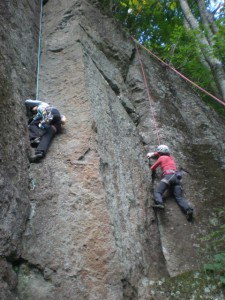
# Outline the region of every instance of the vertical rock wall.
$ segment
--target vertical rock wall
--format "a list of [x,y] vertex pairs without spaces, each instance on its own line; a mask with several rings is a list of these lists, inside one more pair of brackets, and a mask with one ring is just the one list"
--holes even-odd
[[[25,13],[27,26],[12,30],[5,41],[11,37],[19,47],[13,47],[12,55],[7,54],[15,64],[17,80],[11,79],[12,67],[3,79],[8,80],[12,87],[3,89],[2,102],[7,109],[1,121],[6,120],[6,114],[14,112],[14,104],[19,110],[12,118],[18,125],[11,128],[14,139],[8,144],[8,137],[3,134],[1,147],[4,170],[4,203],[6,212],[2,219],[8,227],[8,235],[16,236],[16,246],[7,243],[3,233],[1,237],[2,245],[10,245],[7,249],[3,247],[4,253],[2,268],[7,268],[7,258],[13,260],[18,277],[17,293],[18,299],[81,299],[116,299],[168,299],[162,296],[153,296],[151,292],[151,281],[164,277],[177,275],[189,270],[196,269],[204,260],[206,253],[198,239],[210,230],[214,216],[213,207],[219,207],[223,201],[224,161],[224,121],[201,102],[199,98],[182,79],[150,57],[148,53],[140,50],[152,100],[160,141],[170,146],[178,164],[188,170],[192,175],[184,174],[185,196],[195,209],[195,221],[189,224],[171,197],[167,198],[165,211],[157,214],[150,208],[152,201],[151,191],[152,187],[146,152],[154,150],[158,141],[137,53],[133,42],[110,17],[101,13],[97,1],[63,0],[65,1],[49,0],[44,6],[39,91],[39,97],[57,107],[67,118],[67,123],[62,132],[54,140],[45,159],[38,164],[32,164],[28,172],[33,187],[28,191],[28,174],[27,153],[32,151],[27,147],[26,122],[23,99],[33,96],[35,73],[35,38],[37,34],[37,12],[39,8],[29,2],[16,3],[17,10]],[[12,299],[16,299],[10,291],[16,288],[16,277],[9,264],[7,280],[3,279],[5,294],[9,293]],[[11,210],[6,209],[17,202],[16,214]],[[8,190],[15,191],[9,202]],[[20,237],[23,230],[22,252],[20,248]],[[22,59],[26,71],[22,72],[20,66]],[[5,170],[8,164],[11,171]],[[17,24],[21,17],[18,13]],[[5,43],[7,50],[10,42]],[[8,7],[1,4],[1,8]]]
[[[112,112],[115,116],[115,125],[121,133],[122,127],[132,149],[133,147],[133,137],[139,145],[138,133],[129,116],[120,103],[111,108],[111,112],[106,108],[110,99],[115,97],[114,92],[98,70],[92,77],[97,79],[92,83],[88,77],[93,70],[93,62],[89,65],[86,46],[89,42],[85,30],[87,15],[83,20],[82,13],[91,11],[91,18],[98,12],[87,3],[71,2],[66,1],[60,4],[47,3],[44,8],[40,84],[40,97],[58,107],[62,113],[66,114],[68,121],[63,133],[56,138],[44,162],[39,165],[31,165],[31,176],[36,185],[30,194],[32,210],[24,237],[24,249],[19,270],[19,294],[21,298],[30,298],[34,292],[39,298],[60,299],[64,297],[82,299],[89,297],[96,299],[121,299],[125,296],[137,297],[137,286],[141,278],[152,273],[155,277],[167,273],[163,261],[156,224],[153,223],[151,232],[145,229],[154,221],[153,212],[148,209],[149,176],[144,159],[143,149],[138,149],[132,162],[132,153],[123,156],[125,160],[121,159],[121,151],[126,152],[127,145],[115,139],[116,130],[111,133]],[[106,141],[112,149],[108,149],[113,153],[118,147],[118,158],[111,158],[105,154],[99,155],[99,147],[105,147],[101,140],[101,128],[98,134],[97,119],[100,115],[109,135]],[[103,115],[101,110],[97,111],[95,105],[91,100],[87,87],[91,85],[95,94],[95,87],[99,82],[104,90],[106,104],[102,103]],[[104,66],[112,75],[117,72],[119,80],[124,80],[114,66],[102,56]],[[128,62],[133,48],[129,45],[130,49],[124,57]],[[103,175],[104,170],[108,171],[113,167],[113,174],[109,176]],[[116,126],[116,114],[122,121]],[[111,165],[110,159],[115,159],[116,166]],[[121,169],[117,171],[117,164],[121,164]],[[95,46],[91,46],[93,51],[98,51]],[[109,118],[104,119],[105,113],[109,114]],[[117,143],[120,143],[123,148],[119,149]],[[107,195],[114,197],[112,202]],[[156,260],[161,267],[156,266]],[[115,87],[119,84],[115,80]],[[154,245],[158,250],[154,251]],[[146,170],[144,174],[142,168]]]
[[28,150],[27,131],[25,111],[23,104],[24,99],[34,96],[35,86],[35,73],[37,57],[37,42],[39,21],[40,5],[37,0],[33,1],[1,1],[0,6],[0,39],[1,43],[0,56],[0,125],[1,129],[0,136],[0,187],[1,191],[0,202],[0,299],[15,299],[15,290],[17,282],[16,276],[10,264],[19,258],[21,254],[21,238],[24,231],[27,218],[29,214],[29,200],[28,196],[29,166],[27,158]]

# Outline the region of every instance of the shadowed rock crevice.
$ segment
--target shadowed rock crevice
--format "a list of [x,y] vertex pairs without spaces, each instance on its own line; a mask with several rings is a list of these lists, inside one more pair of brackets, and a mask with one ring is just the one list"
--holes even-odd
[[3,299],[7,299],[11,300],[16,299],[17,292],[16,290],[18,281],[17,280],[17,276],[13,269],[11,262],[9,262],[5,259],[6,258],[0,257],[0,288],[1,286],[0,293],[0,298]]
[[14,300],[17,299],[16,287],[17,283],[17,278],[12,266],[13,262],[17,260],[21,255],[22,247],[22,238],[30,211],[28,191],[29,175],[29,165],[27,157],[30,151],[27,138],[27,122],[23,100],[32,96],[35,90],[35,76],[37,53],[38,25],[39,21],[40,1],[1,1],[0,8],[0,33],[1,39],[0,62],[0,121],[1,125],[0,142],[0,185],[1,189],[0,206],[0,271],[1,275],[0,286],[0,299]]
[[22,259],[20,259],[14,263],[14,268],[16,271],[18,275],[18,281],[17,294],[19,294],[21,299],[29,299],[32,292],[34,297],[37,299],[44,299],[45,295],[48,294],[52,295],[54,298],[53,285],[50,279],[52,275],[55,271],[47,268],[43,269],[39,266],[33,265],[29,262],[26,261]]
[[115,82],[106,76],[106,74],[99,68],[95,62],[94,60],[93,63],[94,63],[96,67],[99,72],[103,77],[109,85],[110,87],[114,92],[117,96],[120,95],[120,90],[116,82]]
[[88,155],[89,151],[90,153],[90,148],[88,148],[84,153],[84,154],[79,157],[78,160],[81,161],[85,160],[85,156]]
[[[89,44],[92,43],[106,58],[110,62],[118,69],[124,81],[125,80],[128,72],[130,62],[134,59],[135,53],[135,49],[130,46],[126,49],[120,49],[117,45],[117,40],[110,39],[108,32],[110,32],[112,27],[109,27],[110,25],[114,27],[115,35],[119,33],[119,34],[123,34],[122,28],[116,23],[111,19],[110,24],[105,23],[106,28],[101,28],[101,32],[97,30],[94,35],[91,26],[91,24],[85,25],[82,22],[79,24],[82,29],[87,35]],[[93,51],[91,57],[95,58]],[[96,24],[98,26],[101,24],[98,21]],[[124,38],[127,39],[127,37],[124,32]],[[85,49],[87,46],[87,44],[84,44]],[[94,16],[89,16],[92,17]]]
[[121,280],[123,287],[123,299],[125,300],[130,299],[134,299],[134,300],[138,299],[138,292],[135,286],[132,287],[130,283],[126,280],[128,279],[121,279]]

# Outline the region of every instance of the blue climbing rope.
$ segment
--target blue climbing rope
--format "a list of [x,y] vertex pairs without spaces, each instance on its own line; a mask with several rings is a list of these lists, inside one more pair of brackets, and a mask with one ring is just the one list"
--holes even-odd
[[43,9],[43,0],[40,0],[41,4],[40,16],[39,33],[38,51],[37,63],[37,67],[36,84],[36,101],[38,98],[39,82],[40,63],[41,44],[42,27],[42,23]]

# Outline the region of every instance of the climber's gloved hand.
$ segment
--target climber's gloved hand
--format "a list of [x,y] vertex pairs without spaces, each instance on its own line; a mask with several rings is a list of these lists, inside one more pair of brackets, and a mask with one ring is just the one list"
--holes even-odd
[[149,159],[153,157],[154,157],[154,152],[151,152],[147,153],[147,158],[149,158]]

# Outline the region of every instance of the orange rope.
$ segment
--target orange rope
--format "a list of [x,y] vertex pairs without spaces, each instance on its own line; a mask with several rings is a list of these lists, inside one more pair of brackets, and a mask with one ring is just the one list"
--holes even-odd
[[160,140],[158,132],[158,130],[155,117],[153,108],[152,103],[152,99],[150,95],[148,87],[146,78],[142,62],[139,52],[137,45],[135,43],[135,45],[138,55],[141,67],[144,80],[144,82],[147,93],[150,104],[151,111],[153,119],[154,125],[155,128],[158,141],[158,144],[160,144]]
[[202,88],[198,85],[186,77],[178,71],[162,60],[156,55],[153,53],[148,49],[142,45],[136,40],[132,37],[131,37],[135,43],[135,44],[137,43],[139,45],[162,63],[178,74],[180,76],[202,91],[211,97],[218,102],[224,106],[225,106],[225,104],[224,102]]

